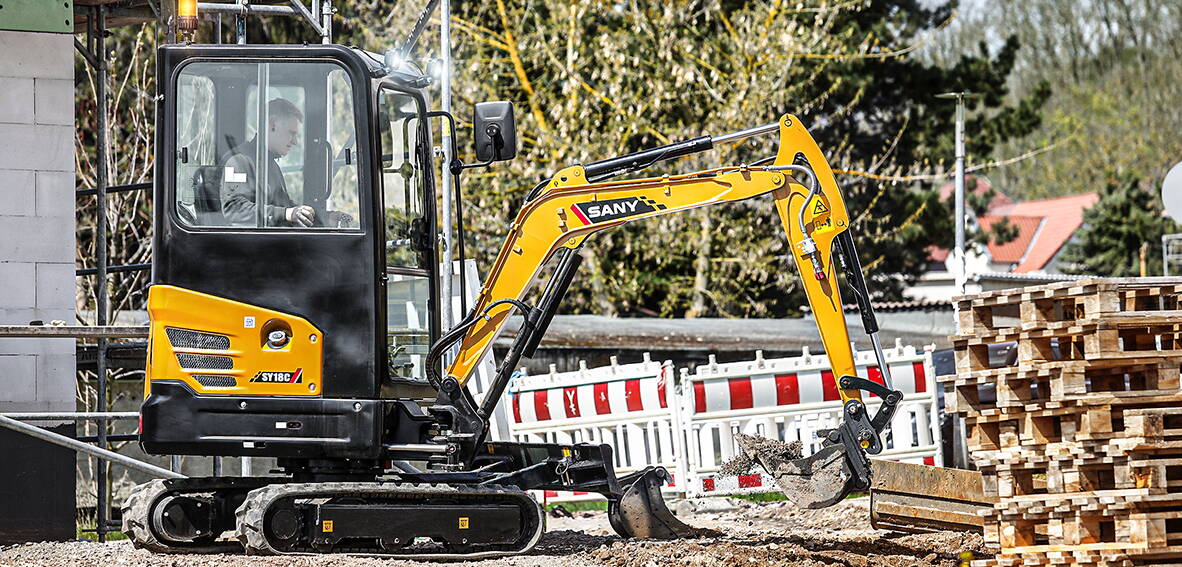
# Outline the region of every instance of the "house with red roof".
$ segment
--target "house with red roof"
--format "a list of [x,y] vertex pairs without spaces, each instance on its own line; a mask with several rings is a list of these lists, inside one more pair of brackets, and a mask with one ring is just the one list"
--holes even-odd
[[[983,197],[994,191],[986,213],[975,219],[976,229],[989,230],[1004,220],[1018,232],[1014,239],[1000,244],[992,242],[984,246],[969,244],[966,254],[967,274],[966,293],[970,293],[1074,279],[1078,277],[1063,274],[1057,261],[1066,245],[1083,223],[1083,213],[1100,199],[1096,192],[1055,198],[1018,202],[993,189],[985,177],[971,176],[965,182],[977,196]],[[949,250],[933,246],[930,250],[929,269],[907,293],[917,300],[945,301],[956,295],[956,263]],[[952,198],[953,182],[941,187],[941,199],[946,201]]]

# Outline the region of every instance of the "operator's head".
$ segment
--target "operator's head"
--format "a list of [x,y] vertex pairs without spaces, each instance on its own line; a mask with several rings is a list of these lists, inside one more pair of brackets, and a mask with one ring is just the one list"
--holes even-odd
[[282,98],[275,98],[268,103],[269,127],[267,136],[268,142],[268,148],[271,152],[280,156],[286,156],[296,141],[303,116],[299,109],[291,102]]

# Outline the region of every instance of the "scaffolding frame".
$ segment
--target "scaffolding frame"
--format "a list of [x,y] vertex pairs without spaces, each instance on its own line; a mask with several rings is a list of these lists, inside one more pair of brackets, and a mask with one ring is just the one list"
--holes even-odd
[[[100,461],[95,473],[96,491],[96,535],[99,542],[106,541],[106,534],[121,527],[109,519],[110,499],[106,466],[103,461],[118,462],[136,469],[156,473],[179,474],[179,456],[172,456],[172,471],[128,458],[109,450],[109,443],[139,439],[137,434],[117,435],[108,433],[109,420],[123,418],[110,412],[107,349],[109,339],[146,336],[147,329],[109,326],[109,295],[107,279],[110,274],[151,270],[151,263],[108,266],[107,235],[107,194],[150,189],[153,185],[152,181],[112,186],[106,162],[110,151],[109,95],[108,83],[110,79],[106,38],[108,34],[108,18],[112,11],[127,8],[99,0],[92,5],[75,6],[86,15],[85,44],[75,36],[73,46],[96,73],[95,104],[98,114],[96,153],[97,171],[95,187],[76,191],[76,198],[93,196],[96,200],[95,250],[94,268],[77,268],[76,276],[95,276],[95,322],[91,327],[16,327],[0,328],[0,336],[83,338],[97,338],[96,376],[98,412],[55,414],[59,420],[89,419],[96,423],[98,435],[71,439],[28,424],[0,415],[1,426],[99,457]],[[280,4],[253,3],[249,0],[233,0],[226,2],[198,2],[199,13],[216,15],[216,42],[221,43],[223,14],[234,16],[234,33],[237,43],[246,44],[247,19],[251,16],[285,16],[299,18],[318,34],[325,45],[332,42],[332,16],[336,12],[330,0],[311,0],[310,6],[303,0],[289,0]],[[175,0],[145,0],[146,7],[155,15],[158,35],[163,31],[166,43],[177,43]],[[213,457],[213,473],[221,474],[221,457]],[[94,442],[97,446],[92,448],[86,442]]]

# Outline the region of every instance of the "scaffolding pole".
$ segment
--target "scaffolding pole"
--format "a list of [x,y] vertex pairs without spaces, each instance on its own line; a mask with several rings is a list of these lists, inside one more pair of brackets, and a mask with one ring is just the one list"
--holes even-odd
[[[96,457],[104,464],[108,462],[115,462],[132,469],[165,478],[184,478],[184,475],[105,449],[91,446],[86,443],[4,416],[0,414],[0,426],[61,446]],[[100,521],[97,525],[97,532],[100,538],[104,537],[107,532],[106,525]]]
[[[452,305],[453,269],[452,260],[454,243],[452,238],[453,212],[453,186],[454,180],[449,168],[452,158],[450,129],[445,127],[442,131],[441,145],[443,157],[442,194],[440,219],[443,238],[441,249],[441,262],[442,266],[440,295],[441,323],[444,331],[451,329],[454,319]],[[451,114],[451,102],[450,0],[440,0],[440,47],[441,57],[440,72],[441,108],[443,112]]]
[[4,417],[20,421],[72,421],[106,419],[135,419],[139,417],[139,412],[12,412],[8,413],[0,413],[0,417]]
[[[97,77],[96,86],[96,110],[98,114],[98,125],[96,155],[97,168],[95,250],[96,282],[95,286],[96,316],[95,326],[108,325],[107,254],[107,238],[106,193],[109,182],[107,166],[109,151],[108,93],[107,86],[109,67],[105,46],[106,26],[106,5],[101,5],[94,8],[96,34],[94,40],[94,51]],[[104,542],[106,538],[109,506],[107,463],[100,460],[96,467],[96,524],[98,541]],[[106,354],[108,343],[106,338],[98,338],[96,370],[97,378],[97,409],[101,412],[107,411],[107,365]],[[107,450],[107,420],[99,417],[96,421],[98,449]]]

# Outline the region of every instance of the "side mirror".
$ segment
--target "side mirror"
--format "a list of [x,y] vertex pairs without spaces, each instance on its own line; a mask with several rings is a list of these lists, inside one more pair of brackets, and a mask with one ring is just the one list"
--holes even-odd
[[508,101],[476,103],[474,110],[474,121],[475,138],[477,161],[484,162],[502,161],[513,159],[517,153],[514,112],[512,103]]

